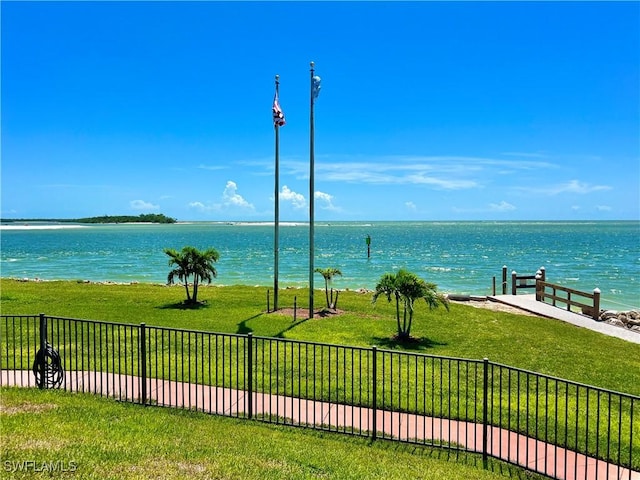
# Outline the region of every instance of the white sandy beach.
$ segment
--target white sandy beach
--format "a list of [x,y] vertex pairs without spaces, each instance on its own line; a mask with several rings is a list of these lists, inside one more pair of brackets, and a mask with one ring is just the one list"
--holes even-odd
[[89,228],[84,225],[62,225],[58,224],[38,225],[14,225],[0,224],[0,230],[47,230],[68,229],[85,228]]

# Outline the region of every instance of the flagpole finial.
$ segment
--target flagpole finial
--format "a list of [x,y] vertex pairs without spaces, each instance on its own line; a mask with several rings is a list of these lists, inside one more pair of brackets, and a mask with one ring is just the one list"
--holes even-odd
[[279,77],[280,77],[277,73],[275,76],[275,80],[278,81],[279,81]]
[[310,65],[311,69],[313,69],[315,65],[316,64],[312,61],[311,60]]

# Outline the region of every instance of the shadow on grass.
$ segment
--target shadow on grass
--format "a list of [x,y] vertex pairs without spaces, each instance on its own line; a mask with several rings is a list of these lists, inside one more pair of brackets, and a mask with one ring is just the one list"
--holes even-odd
[[236,332],[238,334],[245,334],[252,333],[253,329],[248,326],[247,325],[247,321],[248,322],[263,315],[262,313],[259,313],[242,321],[237,324],[238,328]]
[[411,337],[408,339],[399,339],[394,336],[392,337],[371,337],[372,344],[381,348],[392,349],[396,349],[400,347],[405,350],[422,350],[436,347],[437,346],[444,346],[448,344],[435,341],[428,338],[419,338]]
[[182,301],[182,302],[166,304],[155,308],[162,309],[187,310],[199,310],[205,308],[209,308],[209,304],[205,301],[206,302],[197,302],[197,303]]
[[311,319],[309,318],[304,318],[293,323],[283,330],[279,332],[274,335],[275,338],[285,338],[285,334],[289,331]]

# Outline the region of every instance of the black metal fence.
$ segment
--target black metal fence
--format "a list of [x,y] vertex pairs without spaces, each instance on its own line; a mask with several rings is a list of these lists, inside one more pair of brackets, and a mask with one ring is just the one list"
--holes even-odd
[[0,385],[34,386],[87,392],[142,404],[175,407],[237,417],[432,446],[455,450],[481,453],[484,460],[493,457],[554,478],[571,479],[602,478],[636,478],[640,469],[640,397],[593,387],[484,360],[469,360],[371,348],[340,346],[249,335],[227,334],[54,317],[42,315],[2,316],[0,324]]

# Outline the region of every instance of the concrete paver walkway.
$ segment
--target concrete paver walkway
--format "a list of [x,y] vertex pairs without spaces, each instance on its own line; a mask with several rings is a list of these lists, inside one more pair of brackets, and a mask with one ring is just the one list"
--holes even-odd
[[568,311],[565,309],[542,302],[536,300],[534,294],[526,294],[524,295],[499,295],[486,297],[491,301],[498,302],[515,307],[540,316],[561,320],[579,327],[587,328],[603,334],[619,338],[634,343],[640,344],[640,334],[629,330],[602,322],[597,321],[585,315],[580,314]]
[[[457,444],[461,449],[479,453],[483,451],[483,424],[383,410],[337,404],[256,392],[249,398],[248,391],[150,378],[146,383],[147,403],[154,405],[190,409],[227,416],[246,417],[251,399],[251,412],[254,417],[265,415],[278,416],[278,423],[315,426],[338,432],[370,434],[375,429],[379,438],[394,439],[419,443],[442,442]],[[489,426],[487,430],[487,453],[491,456],[515,464],[544,475],[562,480],[640,480],[640,472],[633,471],[502,428]],[[64,389],[92,393],[138,403],[142,397],[142,381],[140,377],[110,373],[66,371]],[[0,386],[36,386],[33,374],[29,371],[3,370],[0,376]]]

